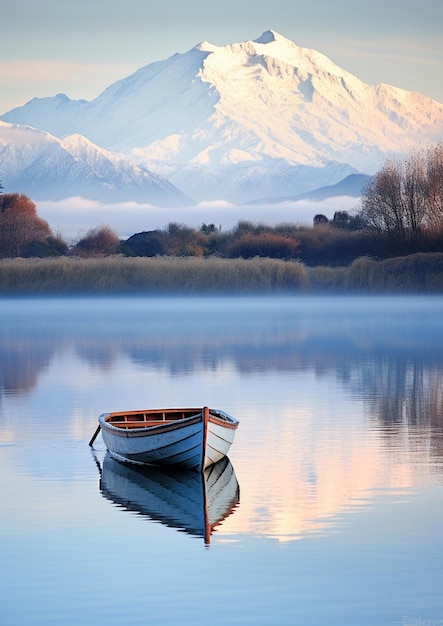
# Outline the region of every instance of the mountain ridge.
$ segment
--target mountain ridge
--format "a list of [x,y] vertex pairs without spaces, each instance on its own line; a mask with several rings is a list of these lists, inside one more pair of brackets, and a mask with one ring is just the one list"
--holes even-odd
[[292,196],[265,198],[261,199],[257,204],[270,204],[274,205],[289,202],[307,201],[318,202],[339,197],[360,198],[366,185],[372,180],[371,176],[363,174],[354,173],[348,175],[337,183],[318,188],[310,191]]
[[234,202],[254,201],[262,197],[292,196],[337,183],[352,173],[374,174],[388,154],[401,154],[417,143],[443,139],[443,105],[425,96],[380,83],[375,85],[366,84],[317,51],[300,47],[275,31],[269,30],[254,40],[220,46],[204,41],[187,51],[147,65],[111,85],[90,102],[71,100],[62,94],[49,98],[35,99],[0,116],[4,122],[30,125],[62,139],[68,135],[81,134],[95,144],[147,170],[157,172],[196,201],[224,199]]
[[14,189],[30,195],[36,200],[56,200],[72,196],[83,196],[95,200],[113,202],[140,200],[158,205],[175,205],[182,206],[192,204],[191,200],[162,177],[141,168],[135,164],[97,146],[81,135],[69,135],[63,139],[59,139],[46,132],[27,126],[12,124],[0,121],[0,160],[2,173],[9,189]]

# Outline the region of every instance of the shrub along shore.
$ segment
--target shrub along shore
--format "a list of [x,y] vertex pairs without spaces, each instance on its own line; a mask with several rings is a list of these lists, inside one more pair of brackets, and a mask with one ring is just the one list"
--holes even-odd
[[146,295],[171,294],[199,294],[308,293],[338,293],[342,292],[361,293],[384,293],[388,292],[405,293],[443,293],[443,253],[419,253],[406,256],[377,261],[367,257],[358,258],[346,267],[308,267],[298,261],[289,261],[260,257],[249,259],[229,259],[214,257],[136,257],[110,256],[98,258],[61,257],[53,258],[16,259],[0,259],[0,296],[37,295],[135,294]]

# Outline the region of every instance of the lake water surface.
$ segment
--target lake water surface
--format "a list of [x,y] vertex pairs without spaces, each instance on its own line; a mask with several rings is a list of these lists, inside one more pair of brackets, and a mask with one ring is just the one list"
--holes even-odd
[[[443,297],[338,297],[196,298],[17,299],[0,301],[0,623],[5,626],[70,625],[245,624],[323,626],[443,625]],[[241,422],[229,456],[229,497],[213,515],[217,523],[210,538],[204,536],[204,507],[210,500],[210,483],[198,474],[144,473],[122,466],[108,457],[100,435],[92,449],[87,445],[97,426],[97,415],[112,410],[206,405],[225,410]]]

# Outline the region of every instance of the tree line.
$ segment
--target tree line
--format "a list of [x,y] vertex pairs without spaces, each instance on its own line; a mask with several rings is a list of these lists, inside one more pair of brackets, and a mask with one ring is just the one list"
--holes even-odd
[[24,194],[2,194],[3,185],[0,179],[0,257],[41,257],[67,255],[84,257],[105,256],[119,254],[130,257],[181,256],[240,258],[267,257],[286,260],[297,259],[308,265],[347,265],[357,258],[364,256],[380,259],[420,252],[443,252],[443,142],[410,151],[405,157],[389,158],[364,189],[360,206],[351,212],[337,211],[332,219],[320,214],[316,215],[310,227],[287,222],[273,227],[242,220],[230,231],[223,231],[221,227],[204,223],[198,228],[170,222],[165,228],[137,233],[122,242],[110,227],[105,225],[92,229],[72,245],[68,245],[60,233],[53,233],[48,224],[38,216],[35,204]]

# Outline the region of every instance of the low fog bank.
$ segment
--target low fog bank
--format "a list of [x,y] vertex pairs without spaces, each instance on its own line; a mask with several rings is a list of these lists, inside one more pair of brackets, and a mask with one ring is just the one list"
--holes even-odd
[[242,220],[264,223],[271,226],[285,222],[312,225],[315,214],[322,214],[331,219],[336,211],[350,211],[358,205],[358,198],[348,196],[332,198],[322,202],[303,201],[256,205],[235,205],[222,201],[202,203],[192,207],[180,208],[166,208],[134,203],[119,203],[107,205],[83,198],[71,198],[60,201],[41,201],[37,203],[37,210],[40,217],[47,221],[53,231],[59,231],[68,241],[73,240],[90,229],[103,224],[110,226],[123,240],[135,233],[149,230],[162,229],[171,222],[175,222],[198,228],[204,223],[212,224],[225,230],[229,230]]

